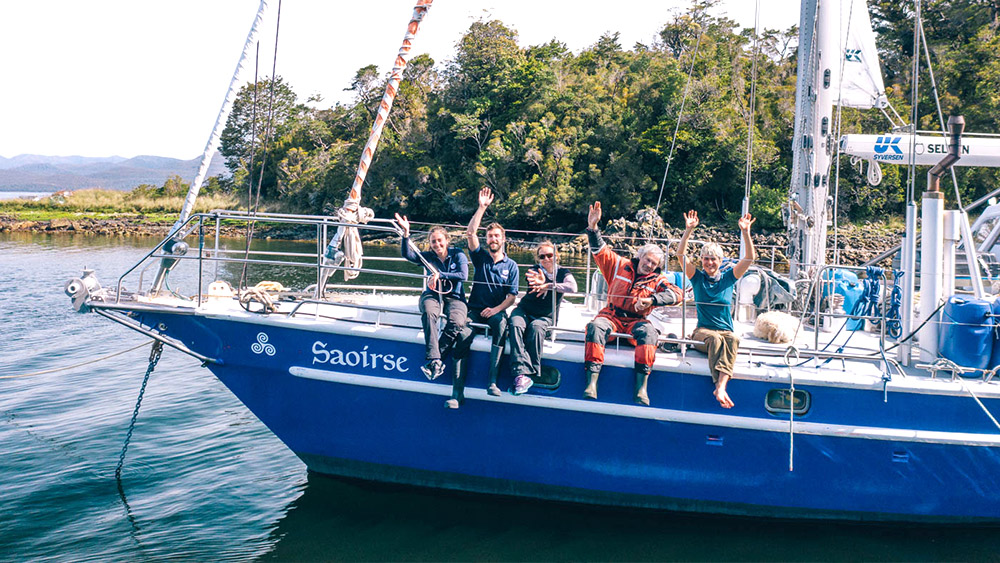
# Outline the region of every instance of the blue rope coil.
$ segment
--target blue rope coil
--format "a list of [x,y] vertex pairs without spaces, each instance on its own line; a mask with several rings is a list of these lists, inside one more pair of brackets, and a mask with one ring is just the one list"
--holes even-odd
[[901,282],[904,275],[904,271],[898,270],[894,272],[893,287],[890,294],[886,315],[886,333],[892,338],[897,339],[901,337],[901,311],[902,293]]

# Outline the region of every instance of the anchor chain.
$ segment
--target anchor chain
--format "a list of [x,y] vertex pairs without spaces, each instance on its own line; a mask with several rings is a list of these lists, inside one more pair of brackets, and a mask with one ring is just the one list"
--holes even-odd
[[121,477],[121,473],[129,444],[138,415],[145,390],[150,376],[158,362],[161,356],[163,345],[162,341],[156,340],[153,345],[150,354],[148,367],[143,380],[125,439],[123,445],[115,472],[115,478],[120,481]]

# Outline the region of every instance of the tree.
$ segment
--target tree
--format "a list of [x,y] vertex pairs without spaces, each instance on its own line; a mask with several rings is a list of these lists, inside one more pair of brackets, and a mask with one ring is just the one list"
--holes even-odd
[[276,169],[265,162],[280,162],[292,141],[290,134],[299,128],[299,122],[308,111],[307,107],[298,103],[296,95],[280,76],[273,80],[265,78],[254,84],[247,84],[240,89],[221,137],[220,152],[223,156],[237,186],[248,187],[251,176],[256,190],[263,165],[264,177],[259,189],[262,195],[269,198],[277,196]]

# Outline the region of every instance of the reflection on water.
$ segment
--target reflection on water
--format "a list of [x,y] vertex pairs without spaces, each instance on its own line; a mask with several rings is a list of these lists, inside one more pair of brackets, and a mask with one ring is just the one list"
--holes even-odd
[[436,491],[330,478],[310,473],[307,485],[271,535],[279,540],[267,559],[292,561],[347,560],[584,560],[607,561],[664,560],[699,561],[740,560],[761,561],[894,561],[999,560],[1000,531],[993,529],[939,528],[916,526],[882,526],[867,524],[810,523],[645,512]]

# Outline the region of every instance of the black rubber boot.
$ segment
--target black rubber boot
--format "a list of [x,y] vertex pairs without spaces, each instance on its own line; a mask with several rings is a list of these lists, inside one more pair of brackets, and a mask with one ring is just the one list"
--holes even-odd
[[584,397],[587,398],[597,400],[597,384],[602,366],[603,365],[595,362],[585,362],[585,375],[587,379],[587,385],[584,391]]
[[651,372],[651,366],[647,366],[639,364],[635,365],[635,392],[634,397],[635,403],[647,406],[649,406],[650,403],[647,391],[648,378]]
[[502,346],[492,345],[491,344],[489,377],[489,385],[491,386],[496,384],[498,375],[499,367],[502,358],[503,348]]
[[[465,359],[456,359],[454,363],[453,390],[452,391],[451,400],[457,402],[457,405],[461,405],[464,401],[464,391],[466,380]],[[453,409],[457,407],[449,407]]]

